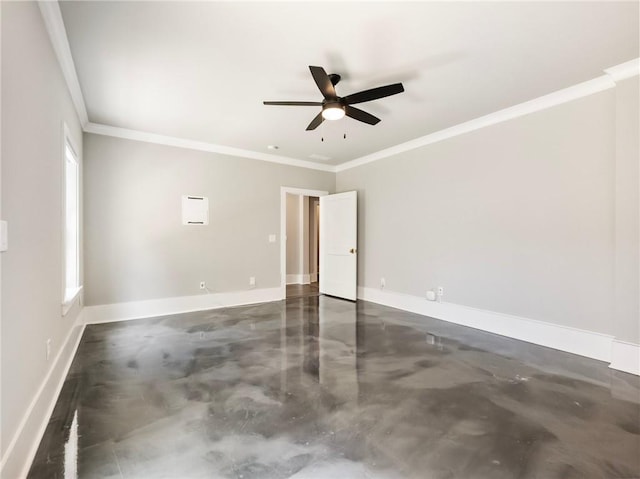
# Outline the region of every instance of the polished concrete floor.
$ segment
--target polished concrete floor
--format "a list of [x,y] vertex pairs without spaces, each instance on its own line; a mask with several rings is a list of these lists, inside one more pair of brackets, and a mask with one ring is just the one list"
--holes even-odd
[[88,326],[28,477],[32,478],[87,478],[382,479],[507,479],[640,478],[640,391],[638,377],[612,371],[603,363],[364,302],[351,303],[321,296],[142,320]]
[[319,295],[319,283],[317,282],[307,284],[290,284],[286,286],[286,297],[287,299]]

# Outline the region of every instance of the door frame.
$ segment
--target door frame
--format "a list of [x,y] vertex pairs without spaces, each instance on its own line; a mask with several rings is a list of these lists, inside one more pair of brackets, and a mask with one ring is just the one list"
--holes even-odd
[[325,196],[329,194],[329,191],[316,190],[293,187],[287,187],[281,186],[281,195],[280,216],[281,220],[280,231],[280,266],[281,280],[280,284],[281,294],[281,299],[286,299],[286,227],[287,223],[286,212],[286,195],[291,194],[300,196],[317,197]]

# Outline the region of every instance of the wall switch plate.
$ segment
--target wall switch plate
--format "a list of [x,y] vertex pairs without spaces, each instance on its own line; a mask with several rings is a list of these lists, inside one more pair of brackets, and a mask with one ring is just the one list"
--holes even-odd
[[276,235],[274,234],[270,234],[268,237],[269,244],[270,243],[275,243],[276,241]]
[[203,281],[201,283],[200,281],[199,288],[202,290],[206,289],[206,283],[207,282]]
[[1,222],[0,220],[0,252],[4,252],[8,250],[8,225],[7,221],[2,220]]
[[251,286],[255,286],[256,282],[255,277],[250,277],[249,280],[249,285]]

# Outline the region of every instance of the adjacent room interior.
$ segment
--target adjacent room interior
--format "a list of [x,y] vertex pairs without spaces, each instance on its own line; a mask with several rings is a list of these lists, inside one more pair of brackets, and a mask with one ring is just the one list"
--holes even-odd
[[319,292],[320,232],[319,228],[320,214],[319,198],[300,194],[298,195],[286,193],[286,235],[281,239],[286,245],[285,267],[286,275],[286,298],[317,296]]
[[60,1],[0,1],[1,52],[0,339],[0,478],[142,478],[553,479],[640,478],[640,37],[638,1],[519,2],[212,2]]

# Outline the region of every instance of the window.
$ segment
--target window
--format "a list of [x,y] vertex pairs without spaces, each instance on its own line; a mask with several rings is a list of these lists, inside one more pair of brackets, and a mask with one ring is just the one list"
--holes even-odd
[[65,134],[64,169],[64,272],[65,286],[63,308],[63,315],[70,308],[78,295],[80,288],[79,253],[79,201],[80,181],[79,166],[77,156],[69,141],[68,136]]

